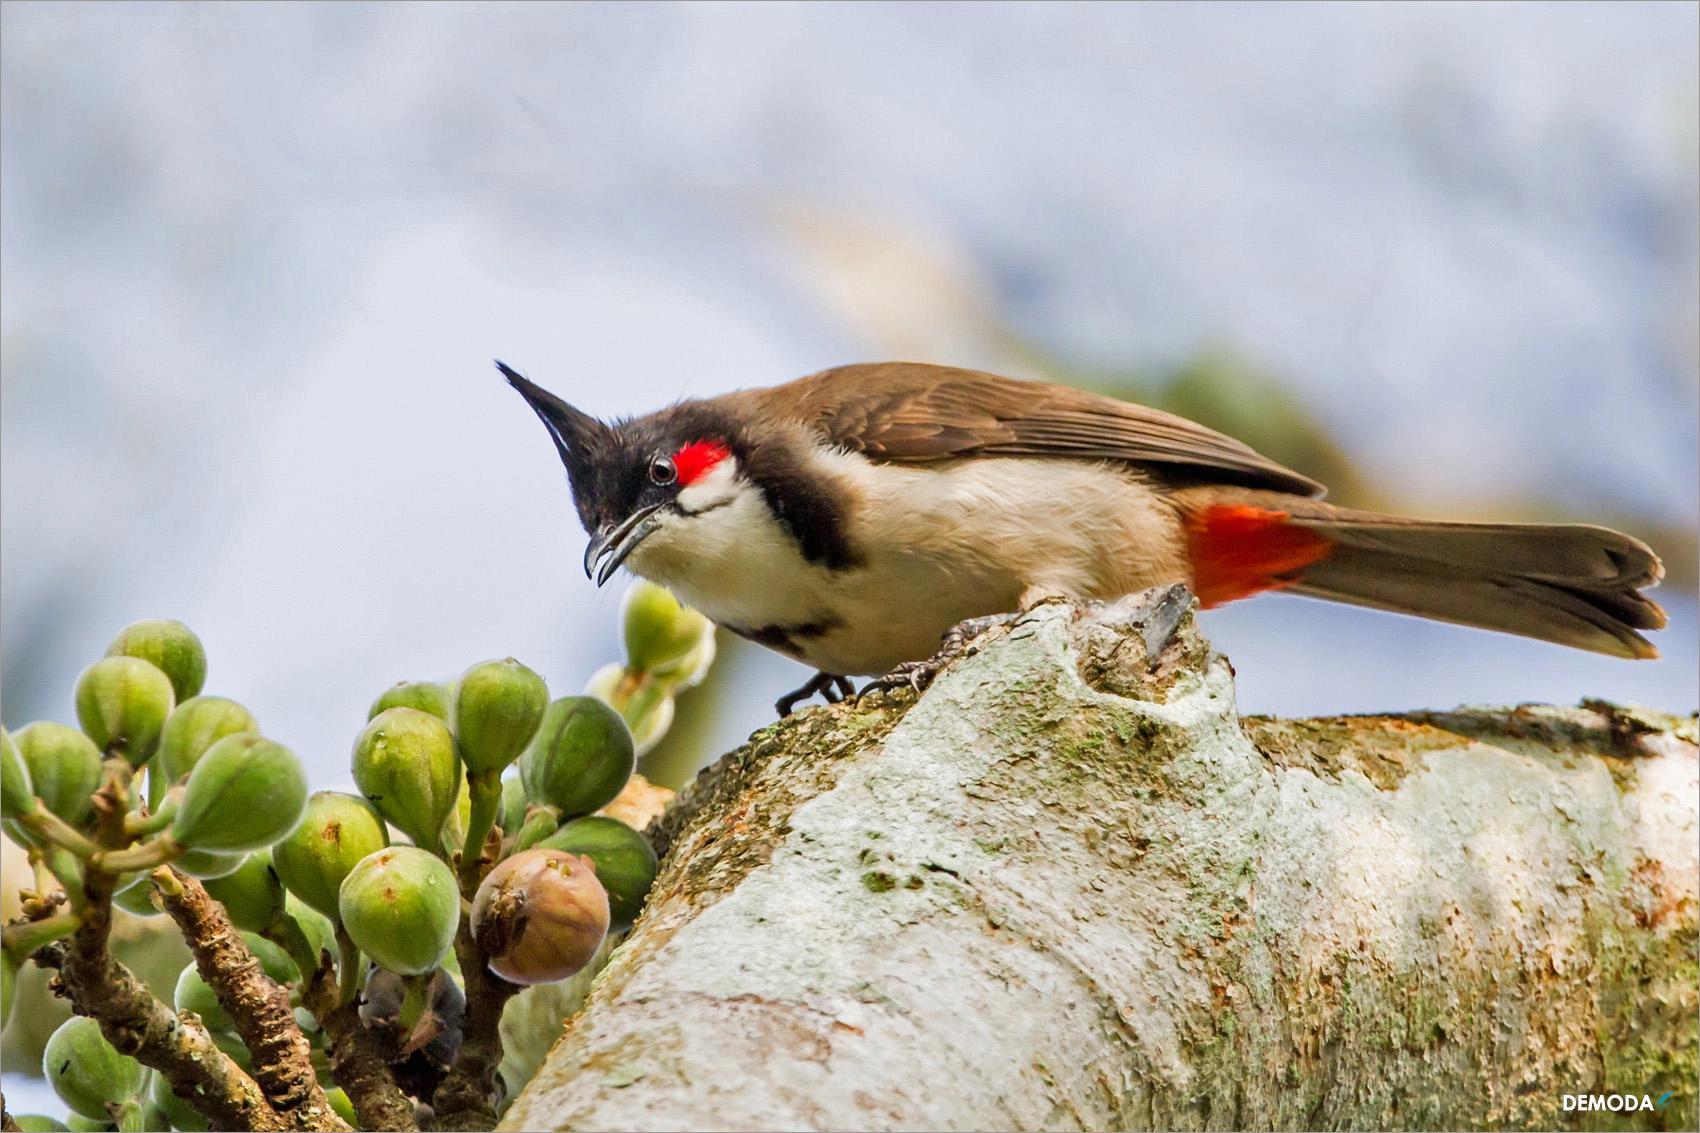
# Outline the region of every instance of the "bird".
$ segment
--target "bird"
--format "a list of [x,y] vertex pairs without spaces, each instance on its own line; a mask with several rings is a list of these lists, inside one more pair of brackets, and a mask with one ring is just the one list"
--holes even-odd
[[817,669],[816,677],[775,704],[781,716],[815,694],[833,702],[855,692],[851,676],[874,676],[871,687],[924,686],[972,627],[1010,618],[1050,600],[1108,600],[1154,587],[1184,583],[1204,609],[1273,590],[1515,634],[1622,658],[1654,658],[1658,651],[1639,631],[1664,627],[1665,612],[1641,592],[1662,578],[1660,559],[1638,539],[1601,526],[1447,522],[1388,515],[1327,504],[1323,485],[1220,433],[1174,414],[1077,388],[928,363],[888,362],[839,366],[779,385],[678,402],[653,413],[606,422],[586,414],[497,360],[497,368],[546,426],[565,468],[576,511],[588,535],[584,571],[600,587],[622,566],[670,590],[717,625]]

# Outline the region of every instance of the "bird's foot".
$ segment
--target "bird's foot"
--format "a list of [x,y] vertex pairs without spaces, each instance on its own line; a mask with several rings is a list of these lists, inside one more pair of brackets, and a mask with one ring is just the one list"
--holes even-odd
[[951,627],[942,637],[940,648],[930,659],[901,663],[889,672],[872,680],[857,693],[858,701],[874,693],[906,688],[918,694],[926,690],[948,665],[975,652],[973,642],[982,634],[993,628],[1009,624],[1022,616],[1021,611],[967,619]]
[[779,698],[774,705],[780,718],[790,715],[798,703],[805,701],[818,694],[828,703],[837,703],[854,693],[854,685],[847,677],[820,671],[801,687]]

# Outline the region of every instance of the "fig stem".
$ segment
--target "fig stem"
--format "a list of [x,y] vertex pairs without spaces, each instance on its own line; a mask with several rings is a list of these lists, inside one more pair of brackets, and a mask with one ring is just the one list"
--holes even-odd
[[80,858],[88,859],[99,851],[93,842],[45,807],[38,805],[35,810],[19,816],[17,820],[24,829],[44,841],[68,851]]
[[335,931],[338,948],[339,1004],[347,1004],[353,1002],[361,984],[361,953],[345,929],[338,923]]
[[5,929],[3,946],[5,953],[20,962],[44,946],[71,934],[81,921],[75,912],[65,911],[39,920],[10,924]]
[[525,818],[515,836],[510,855],[530,848],[553,832],[560,825],[560,812],[554,808],[544,805],[533,805],[528,811]]
[[[168,794],[161,803],[149,802],[150,813],[146,815],[132,814],[125,818],[125,834],[139,838],[145,838],[162,830],[169,826],[175,818],[178,807],[178,797]],[[150,770],[149,778],[150,788],[154,778]]]
[[501,807],[502,787],[499,770],[495,772],[468,772],[468,780],[471,808],[465,842],[461,855],[461,874],[463,889],[475,890],[479,877],[479,863],[485,842]]
[[320,965],[320,959],[297,919],[286,911],[278,909],[261,935],[284,948],[296,965],[302,976],[303,987],[309,984]]
[[105,851],[94,858],[94,864],[110,873],[120,873],[152,868],[167,863],[181,855],[184,848],[165,835],[157,839],[124,849]]

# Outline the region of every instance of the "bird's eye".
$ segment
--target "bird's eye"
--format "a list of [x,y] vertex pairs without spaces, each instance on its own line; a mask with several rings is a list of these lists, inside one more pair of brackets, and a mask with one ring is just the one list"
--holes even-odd
[[654,484],[660,486],[667,486],[672,484],[678,479],[678,473],[674,462],[669,458],[661,456],[655,456],[649,464],[647,474],[650,481]]

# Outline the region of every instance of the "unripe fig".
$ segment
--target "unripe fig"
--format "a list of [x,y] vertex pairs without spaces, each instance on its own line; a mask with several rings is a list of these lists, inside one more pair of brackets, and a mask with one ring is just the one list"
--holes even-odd
[[151,619],[134,623],[122,629],[106,650],[106,656],[129,656],[149,662],[166,674],[173,688],[177,702],[196,696],[204,685],[207,667],[205,651],[198,637],[182,622],[165,619]]
[[151,882],[146,872],[137,876],[133,881],[114,892],[112,899],[113,905],[134,916],[147,917],[158,915],[162,910],[154,906],[151,899]]
[[457,686],[454,701],[455,733],[469,773],[497,773],[518,758],[536,731],[548,703],[548,691],[543,678],[516,660],[511,658],[477,664],[464,673]]
[[635,768],[635,749],[630,731],[618,713],[603,701],[589,696],[561,697],[549,705],[537,733],[518,763],[528,799],[557,806],[567,817],[592,813],[617,796]]
[[624,719],[632,733],[635,752],[640,758],[655,746],[671,726],[676,708],[669,685],[661,678],[632,669],[617,662],[602,666],[587,682],[585,693],[608,703]]
[[35,797],[28,767],[9,733],[0,727],[0,814],[7,818],[13,818],[35,811],[40,805]]
[[215,696],[199,696],[179,702],[167,719],[161,735],[158,755],[159,765],[168,781],[175,782],[190,772],[197,761],[215,742],[229,735],[259,731],[258,721],[244,706],[227,698]]
[[100,782],[102,757],[94,742],[77,729],[45,720],[30,724],[13,735],[13,742],[27,769],[33,792],[49,810],[72,826],[79,826],[92,811],[92,795]]
[[464,844],[471,813],[470,785],[466,777],[462,776],[455,805],[450,811],[439,832],[439,846],[453,850],[461,848]]
[[123,756],[132,766],[141,767],[155,753],[165,721],[176,702],[170,678],[150,662],[130,656],[109,656],[87,667],[78,679],[75,692],[76,711],[83,730],[102,751]]
[[453,874],[440,859],[418,847],[394,846],[371,854],[356,865],[343,882],[340,893],[339,912],[342,924],[356,945],[379,966],[401,975],[416,975],[431,971],[439,965],[452,944],[460,916],[459,893]]
[[463,777],[457,747],[447,725],[437,717],[410,707],[389,708],[371,720],[354,743],[353,774],[361,792],[383,817],[421,846],[435,848],[443,825],[459,796]]
[[299,760],[286,747],[251,732],[224,737],[207,750],[191,771],[171,832],[172,839],[187,847],[225,852],[258,849],[288,834],[300,818],[306,805],[307,785]]
[[294,895],[286,893],[285,912],[297,921],[315,954],[328,950],[334,954],[336,949],[335,930],[330,919],[308,906]]
[[12,1114],[11,1116],[21,1133],[68,1133],[68,1126],[46,1115],[34,1114]]
[[383,712],[396,707],[406,707],[424,712],[446,722],[450,719],[452,698],[447,687],[437,682],[417,682],[401,681],[378,696],[369,709],[368,718],[369,722]]
[[502,785],[502,799],[497,821],[505,836],[512,836],[519,828],[524,819],[525,811],[528,804],[523,784],[517,774],[504,778]]
[[205,881],[206,892],[222,904],[233,923],[240,929],[255,933],[263,932],[284,907],[285,889],[271,861],[271,852],[261,849],[246,856],[233,872]]
[[191,848],[183,851],[172,863],[179,870],[202,881],[224,877],[235,871],[243,863],[244,855],[240,852],[225,852]]
[[389,844],[387,830],[381,817],[364,798],[342,793],[322,790],[310,796],[304,817],[294,830],[272,848],[272,866],[282,884],[313,908],[330,917],[337,917],[339,892],[344,879],[359,861]]
[[72,1016],[47,1039],[43,1057],[43,1072],[62,1101],[73,1111],[87,1118],[111,1121],[108,1105],[125,1102],[139,1093],[144,1083],[144,1068],[134,1058],[121,1054],[104,1038],[96,1021],[85,1016]]
[[356,1112],[351,1100],[343,1088],[339,1087],[330,1087],[324,1090],[329,1106],[352,1128],[360,1129]]
[[667,589],[640,579],[628,589],[623,597],[621,610],[625,648],[629,667],[650,673],[665,669],[683,660],[697,647],[704,636],[712,633],[712,623],[698,612],[682,605]]
[[596,878],[607,893],[611,926],[616,929],[626,927],[635,922],[657,874],[657,857],[646,836],[618,819],[604,816],[589,816],[566,823],[554,834],[539,843],[537,848],[557,850],[588,857],[594,865]]
[[186,1133],[203,1133],[211,1127],[209,1121],[189,1104],[177,1096],[164,1076],[155,1074],[150,1089],[150,1099],[170,1124],[171,1128]]
[[482,882],[473,901],[471,928],[476,941],[489,958],[489,970],[510,982],[527,985],[564,979],[578,972],[593,958],[609,928],[609,900],[588,859],[556,850],[530,849],[498,862]]
[[69,1133],[107,1133],[118,1128],[110,1117],[103,1119],[87,1118],[73,1111],[66,1114],[66,1127]]

